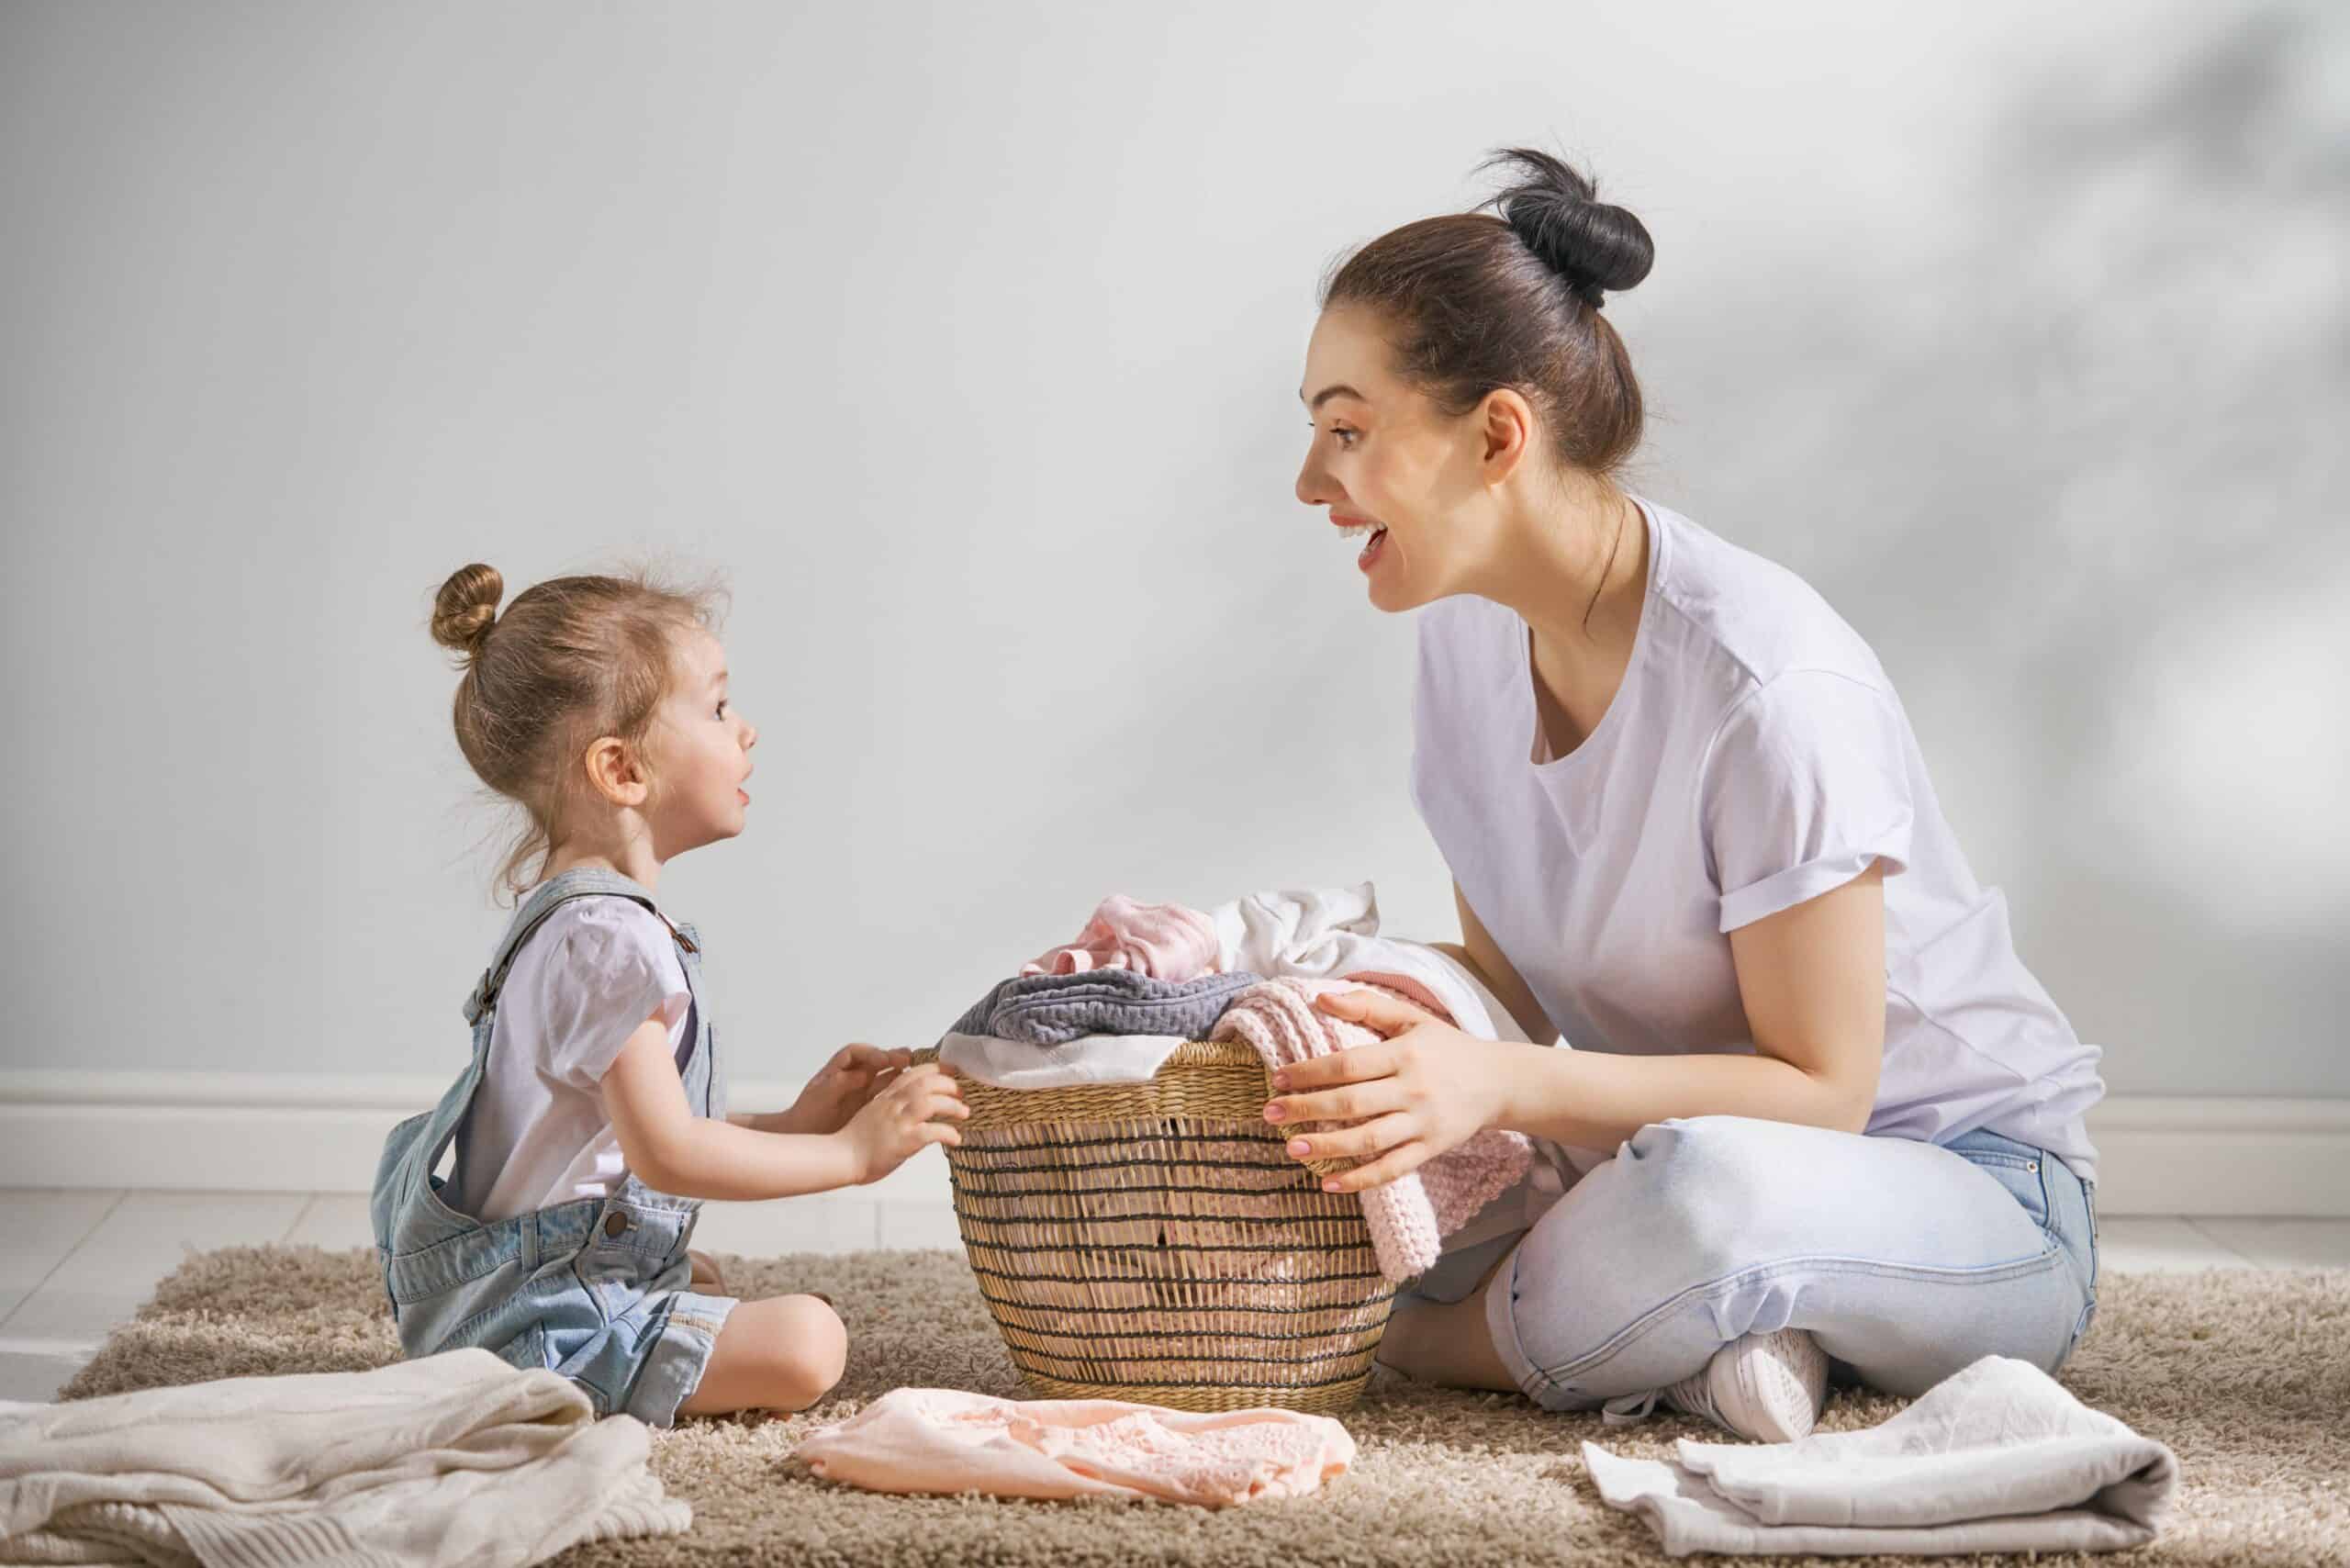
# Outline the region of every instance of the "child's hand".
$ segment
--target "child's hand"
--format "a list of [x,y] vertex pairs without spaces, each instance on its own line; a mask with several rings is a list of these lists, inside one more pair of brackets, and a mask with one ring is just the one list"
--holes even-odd
[[820,1135],[838,1132],[899,1073],[910,1065],[912,1052],[905,1048],[888,1050],[862,1042],[845,1046],[813,1075],[790,1109],[783,1114],[789,1130]]
[[933,1062],[900,1071],[855,1114],[842,1133],[851,1148],[860,1184],[879,1179],[930,1143],[960,1146],[960,1129],[936,1118],[966,1119],[970,1112],[954,1078]]

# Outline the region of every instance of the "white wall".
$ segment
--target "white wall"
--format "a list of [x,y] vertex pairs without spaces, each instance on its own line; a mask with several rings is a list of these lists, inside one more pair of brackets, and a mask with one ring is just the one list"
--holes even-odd
[[766,732],[748,835],[677,861],[664,887],[709,935],[738,1080],[794,1079],[846,1038],[922,1045],[1013,962],[1069,935],[1107,891],[1202,904],[1270,883],[1376,879],[1393,931],[1452,935],[1445,872],[1405,794],[1412,621],[1369,610],[1348,550],[1289,493],[1306,432],[1294,397],[1317,274],[1345,246],[1486,194],[1469,174],[1486,149],[1529,139],[1585,160],[1656,236],[1652,278],[1611,301],[1656,413],[1639,487],[1811,577],[1881,651],[1979,875],[2009,889],[2024,952],[2128,1094],[2344,1095],[2350,856],[2344,517],[2345,28],[2339,8],[1860,6],[1797,28],[1756,7],[940,6],[198,5],[17,0],[0,12],[0,618],[14,857],[0,1068],[341,1074],[453,1071],[465,1047],[456,1011],[502,918],[486,896],[497,817],[475,801],[446,718],[453,676],[422,630],[431,588],[462,562],[487,559],[514,585],[647,552],[730,576],[735,690]]

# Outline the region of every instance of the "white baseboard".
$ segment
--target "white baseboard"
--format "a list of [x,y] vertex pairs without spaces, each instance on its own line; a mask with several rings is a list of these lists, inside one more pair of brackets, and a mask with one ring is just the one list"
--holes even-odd
[[[369,1189],[384,1136],[396,1122],[430,1106],[447,1085],[441,1080],[402,1076],[320,1078],[292,1075],[175,1073],[138,1074],[0,1070],[0,1187],[118,1188],[364,1193]],[[2350,1098],[2289,1099],[2109,1096],[2090,1114],[2087,1131],[2099,1157],[2099,1214],[2350,1217]],[[893,1200],[944,1201],[948,1193],[944,1160],[920,1157],[859,1195]],[[733,1103],[746,1109],[778,1108],[796,1095],[797,1086],[738,1084],[729,1092]]]
[[[395,1124],[436,1103],[448,1081],[411,1075],[340,1076],[160,1072],[135,1073],[0,1070],[0,1187],[31,1187],[366,1193],[370,1189],[384,1140]],[[924,1155],[856,1192],[861,1198],[948,1202],[950,1194],[944,1159]],[[729,1103],[741,1110],[780,1109],[796,1098],[800,1085],[730,1084]]]

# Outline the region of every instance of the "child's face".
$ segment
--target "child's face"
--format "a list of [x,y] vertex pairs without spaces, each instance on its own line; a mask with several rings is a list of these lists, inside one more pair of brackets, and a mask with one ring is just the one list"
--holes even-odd
[[733,836],[744,829],[749,796],[741,788],[754,768],[749,754],[758,734],[728,700],[724,650],[715,637],[698,628],[683,635],[676,652],[677,679],[648,736],[655,789],[650,817],[664,856]]

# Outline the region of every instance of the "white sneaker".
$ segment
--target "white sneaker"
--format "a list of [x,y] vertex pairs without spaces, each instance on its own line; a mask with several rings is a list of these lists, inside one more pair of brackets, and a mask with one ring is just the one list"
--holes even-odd
[[1701,1372],[1663,1388],[1606,1403],[1605,1424],[1617,1425],[1639,1420],[1658,1400],[1687,1414],[1698,1416],[1740,1437],[1768,1444],[1793,1441],[1810,1435],[1824,1406],[1830,1360],[1808,1331],[1788,1328],[1764,1334],[1750,1334],[1718,1350]]

